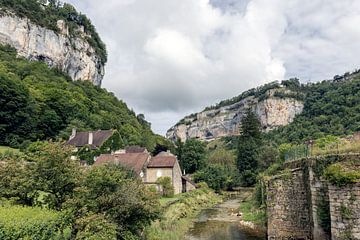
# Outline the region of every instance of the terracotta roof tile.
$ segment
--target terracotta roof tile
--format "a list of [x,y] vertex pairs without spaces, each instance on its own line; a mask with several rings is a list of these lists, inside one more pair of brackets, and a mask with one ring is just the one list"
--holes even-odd
[[142,153],[147,152],[147,151],[145,147],[135,146],[131,146],[127,147],[125,151],[127,152],[125,153]]
[[160,152],[157,156],[153,157],[148,165],[149,168],[173,168],[177,160],[175,156],[169,153],[163,152],[161,154]]
[[137,174],[141,174],[140,173],[145,166],[147,162],[150,157],[150,153],[121,153],[119,154],[101,154],[97,159],[94,164],[95,165],[102,165],[108,163],[120,164],[128,168],[134,170]]

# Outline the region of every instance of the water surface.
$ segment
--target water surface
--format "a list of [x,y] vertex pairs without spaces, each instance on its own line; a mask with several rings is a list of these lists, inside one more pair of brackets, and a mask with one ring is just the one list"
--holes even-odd
[[239,224],[242,217],[237,216],[237,210],[239,206],[240,202],[240,198],[237,199],[230,199],[219,205],[213,208],[206,209],[201,212],[198,216],[197,220],[192,228],[189,232],[187,236],[187,240],[264,240],[265,238],[264,233],[250,229],[244,227]]

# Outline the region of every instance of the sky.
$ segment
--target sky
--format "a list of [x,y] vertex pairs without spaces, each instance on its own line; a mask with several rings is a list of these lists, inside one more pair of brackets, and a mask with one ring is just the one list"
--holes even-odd
[[91,19],[108,48],[108,61],[102,87],[106,88],[128,104],[137,113],[143,113],[152,124],[154,132],[164,135],[169,128],[186,115],[199,111],[222,100],[236,96],[248,89],[268,82],[296,77],[303,82],[312,82],[331,78],[335,75],[360,68],[360,0],[165,0],[66,0]]

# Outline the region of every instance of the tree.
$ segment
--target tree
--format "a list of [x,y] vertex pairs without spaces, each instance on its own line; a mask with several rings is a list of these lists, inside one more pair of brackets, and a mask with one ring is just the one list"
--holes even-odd
[[228,190],[235,186],[237,184],[238,176],[237,172],[235,168],[231,166],[222,165],[218,164],[210,164],[203,169],[195,173],[193,177],[196,182],[206,182],[208,186],[216,191],[224,190]]
[[[79,184],[79,187],[75,189],[75,197],[67,202],[67,207],[74,209],[74,213],[77,219],[86,217],[88,213],[99,214],[106,216],[108,222],[116,224],[118,232],[118,239],[124,239],[124,236],[137,236],[143,229],[146,226],[159,217],[160,212],[160,208],[157,195],[150,192],[141,182],[134,173],[126,170],[120,165],[109,164],[107,165],[97,166],[92,168],[85,173]],[[83,224],[79,225],[74,224],[74,234],[84,228]]]
[[41,142],[37,142],[30,145],[26,153],[27,168],[31,174],[30,180],[33,184],[32,188],[38,193],[40,191],[45,193],[48,197],[48,198],[53,200],[53,207],[60,210],[65,200],[71,197],[78,181],[80,173],[80,170],[78,161],[71,158],[72,151],[69,146],[65,146],[61,143]]
[[205,147],[204,143],[203,143],[198,140],[194,139],[191,139],[186,141],[181,150],[180,163],[180,164],[184,170],[188,173],[193,173],[198,170],[199,170],[205,166]]
[[233,151],[227,150],[225,148],[221,147],[211,153],[208,159],[208,162],[211,164],[218,164],[226,166],[235,166],[235,162],[236,157]]
[[167,197],[173,197],[174,195],[174,188],[171,182],[171,178],[169,177],[161,177],[157,179],[156,183],[160,185],[162,188],[162,196]]
[[254,184],[256,179],[256,175],[258,168],[258,150],[260,146],[262,138],[261,129],[261,125],[259,120],[255,114],[249,109],[244,117],[241,121],[240,135],[238,144],[237,165],[241,178],[243,186],[250,186]]

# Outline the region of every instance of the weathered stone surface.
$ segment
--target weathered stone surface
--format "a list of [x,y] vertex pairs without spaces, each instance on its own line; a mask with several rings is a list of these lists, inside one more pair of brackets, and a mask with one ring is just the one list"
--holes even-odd
[[360,155],[356,154],[345,154],[343,155],[325,156],[299,160],[285,163],[284,167],[291,169],[290,174],[280,175],[274,177],[268,181],[267,194],[268,238],[269,239],[304,239],[325,240],[329,239],[340,240],[349,239],[356,240],[360,240],[360,183],[349,184],[345,186],[341,187],[333,185],[323,178],[322,173],[318,171],[319,165],[323,165],[325,161],[329,164],[341,161],[350,161],[355,164],[360,164]]
[[257,114],[262,125],[265,131],[269,131],[278,127],[286,125],[293,121],[296,115],[302,112],[303,108],[303,104],[302,102],[292,98],[278,98],[273,96],[274,92],[272,89],[267,92],[267,98],[260,100],[252,96],[244,99],[234,104],[198,113],[190,117],[186,117],[183,124],[179,124],[169,129],[166,135],[169,139],[173,140],[180,139],[184,141],[191,138],[198,138],[202,140],[209,140],[224,136],[237,135],[239,134],[240,123],[248,108],[250,108]]
[[329,187],[329,194],[331,214],[331,231],[332,239],[337,240],[347,239],[360,240],[360,195],[359,197],[360,189],[360,183],[356,183],[358,184],[353,184],[346,187],[339,187],[331,185]]
[[307,184],[308,184],[308,178],[301,169],[293,171],[289,176],[278,175],[268,183],[267,204],[268,228],[268,239],[278,240],[279,239],[312,239],[312,222],[310,210],[309,195]]
[[60,31],[60,33],[35,25],[28,18],[21,18],[10,14],[0,16],[0,44],[8,44],[17,49],[18,55],[26,58],[30,60],[40,60],[45,62],[51,67],[56,67],[67,73],[73,80],[87,80],[96,85],[100,85],[104,75],[104,67],[99,57],[89,43],[81,38],[70,38],[69,31],[66,25],[63,21],[58,21],[57,25]]

